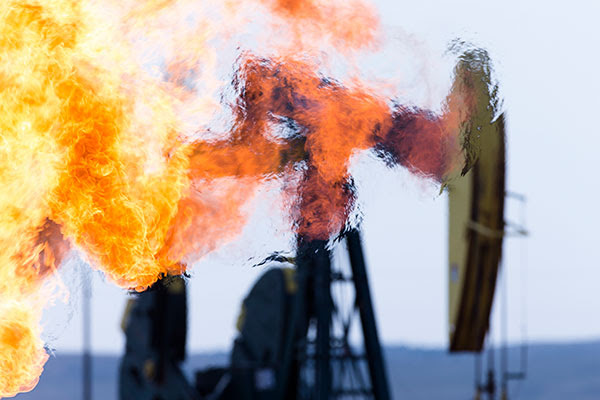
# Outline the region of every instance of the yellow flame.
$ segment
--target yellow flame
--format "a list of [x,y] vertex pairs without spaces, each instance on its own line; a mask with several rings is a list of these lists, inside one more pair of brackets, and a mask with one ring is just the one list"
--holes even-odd
[[45,299],[40,288],[46,278],[51,277],[69,247],[67,240],[81,248],[95,265],[103,265],[110,278],[124,286],[146,287],[174,267],[175,261],[161,258],[160,252],[187,185],[185,146],[176,134],[176,105],[183,101],[176,85],[151,79],[131,57],[130,43],[116,40],[123,32],[100,21],[105,14],[92,3],[77,0],[27,1],[3,1],[0,6],[0,177],[3,186],[0,192],[0,363],[0,398],[34,388],[47,356],[39,336],[39,323]]
[[[236,19],[224,24],[195,12],[192,26],[185,21],[196,1],[76,0],[6,0],[0,3],[0,183],[0,368],[0,398],[33,388],[47,357],[39,337],[41,313],[51,291],[41,289],[47,280],[55,280],[54,273],[70,247],[78,247],[94,266],[102,269],[111,280],[124,287],[146,288],[167,272],[181,272],[181,261],[191,254],[202,255],[236,232],[245,219],[238,207],[245,200],[229,182],[197,182],[193,186],[187,172],[192,139],[219,107],[215,96],[221,82],[214,78],[217,57],[207,41],[231,29]],[[234,17],[235,6],[214,1],[207,3]],[[197,243],[199,227],[209,240]],[[164,63],[160,69],[147,63]]]
[[20,392],[28,391],[34,388],[38,381],[48,356],[43,347],[43,343],[39,337],[39,324],[38,317],[29,304],[25,304],[14,301],[7,302],[3,301],[0,310],[0,371],[0,379],[1,397],[12,397]]

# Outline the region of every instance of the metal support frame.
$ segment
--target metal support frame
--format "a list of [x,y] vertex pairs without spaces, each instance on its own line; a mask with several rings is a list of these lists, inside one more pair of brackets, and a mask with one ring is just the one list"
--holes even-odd
[[370,293],[366,269],[360,235],[357,230],[352,230],[347,235],[348,248],[355,287],[356,295],[356,301],[360,314],[363,332],[365,347],[373,392],[376,399],[390,399],[389,389],[384,360],[378,336],[373,306]]
[[[290,332],[295,332],[288,340],[286,347],[286,361],[283,366],[281,393],[286,393],[285,398],[307,398],[321,400],[339,398],[349,399],[372,398],[379,400],[390,400],[390,395],[384,359],[379,340],[360,236],[358,230],[352,230],[345,235],[351,269],[345,273],[331,262],[331,253],[325,241],[299,241],[297,264],[297,277],[298,289],[292,311]],[[365,353],[359,354],[350,343],[350,330],[357,314],[360,318],[360,326]],[[345,285],[346,289],[353,288],[354,302],[349,305],[334,293],[334,285]]]

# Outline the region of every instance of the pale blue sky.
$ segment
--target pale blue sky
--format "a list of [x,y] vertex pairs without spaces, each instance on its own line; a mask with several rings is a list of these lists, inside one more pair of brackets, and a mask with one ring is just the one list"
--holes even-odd
[[[597,120],[600,86],[600,30],[597,19],[600,14],[600,2],[583,1],[426,1],[412,2],[376,0],[376,5],[398,50],[391,58],[406,77],[404,90],[407,97],[414,96],[422,105],[436,107],[447,88],[451,65],[443,55],[449,41],[460,36],[488,49],[495,63],[508,115],[508,189],[527,195],[527,223],[532,235],[526,240],[509,239],[505,247],[505,265],[509,275],[509,316],[510,336],[517,340],[520,334],[522,294],[522,260],[526,260],[526,300],[528,337],[534,341],[600,339],[600,321],[596,316],[600,307],[600,262],[598,258],[598,226],[600,222],[597,156],[600,138]],[[361,157],[354,168],[363,210],[366,253],[380,330],[384,342],[432,346],[446,346],[446,237],[447,201],[431,183],[421,181],[401,170],[391,171],[368,157]],[[228,349],[234,335],[234,324],[241,300],[262,270],[235,262],[260,253],[286,247],[286,237],[271,240],[271,227],[259,224],[261,213],[268,213],[269,207],[261,208],[241,240],[205,260],[193,270],[190,288],[190,315],[189,350]],[[121,353],[124,340],[118,326],[126,297],[121,289],[105,284],[95,272],[93,306],[93,351]],[[59,352],[81,349],[81,322],[76,291],[71,306],[58,305],[46,315],[46,336]],[[378,67],[392,72],[396,66],[385,64]],[[513,219],[518,215],[511,207],[508,217]],[[67,279],[75,280],[75,274],[67,272]]]

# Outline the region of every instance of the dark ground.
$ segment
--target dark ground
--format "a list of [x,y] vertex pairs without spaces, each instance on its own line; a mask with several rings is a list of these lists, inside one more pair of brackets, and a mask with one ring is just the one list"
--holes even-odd
[[[524,382],[511,384],[511,399],[567,400],[571,399],[584,400],[600,399],[600,342],[568,344],[543,344],[529,345],[528,376]],[[389,345],[385,352],[392,391],[395,399],[441,399],[462,400],[473,399],[474,358],[468,355],[450,356],[445,350],[423,350]],[[48,362],[38,385],[32,392],[16,396],[16,400],[77,400],[81,398],[81,356],[72,354],[59,354]],[[119,359],[114,356],[95,356],[93,375],[93,400],[117,400],[117,374]],[[189,358],[187,367],[189,371],[211,365],[224,365],[228,357],[223,353],[193,355]],[[518,349],[510,349],[511,364],[518,368]]]

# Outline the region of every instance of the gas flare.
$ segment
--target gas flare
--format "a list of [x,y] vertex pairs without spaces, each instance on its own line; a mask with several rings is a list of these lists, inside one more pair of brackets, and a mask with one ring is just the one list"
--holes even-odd
[[[348,170],[352,155],[371,148],[388,163],[403,165],[412,171],[440,181],[462,164],[460,131],[476,104],[465,85],[451,92],[442,115],[397,105],[357,79],[339,81],[323,76],[313,56],[328,47],[343,54],[377,47],[379,23],[373,8],[361,1],[279,0],[230,1],[155,0],[6,0],[0,4],[0,177],[0,328],[0,398],[33,389],[48,357],[41,339],[40,315],[59,281],[55,272],[71,249],[75,249],[113,282],[125,288],[145,289],[166,273],[177,274],[209,252],[236,237],[248,218],[242,207],[265,181],[275,178],[286,181],[289,189],[284,194],[296,234],[309,239],[327,239],[344,229],[355,198]],[[261,12],[271,16],[264,23],[264,31],[281,33],[271,41],[274,54],[266,59],[240,49],[232,85],[218,79],[217,45],[244,33]],[[213,126],[215,115],[228,115],[228,123]],[[231,89],[235,99],[229,104],[219,96]],[[331,14],[341,16],[332,23]]]

